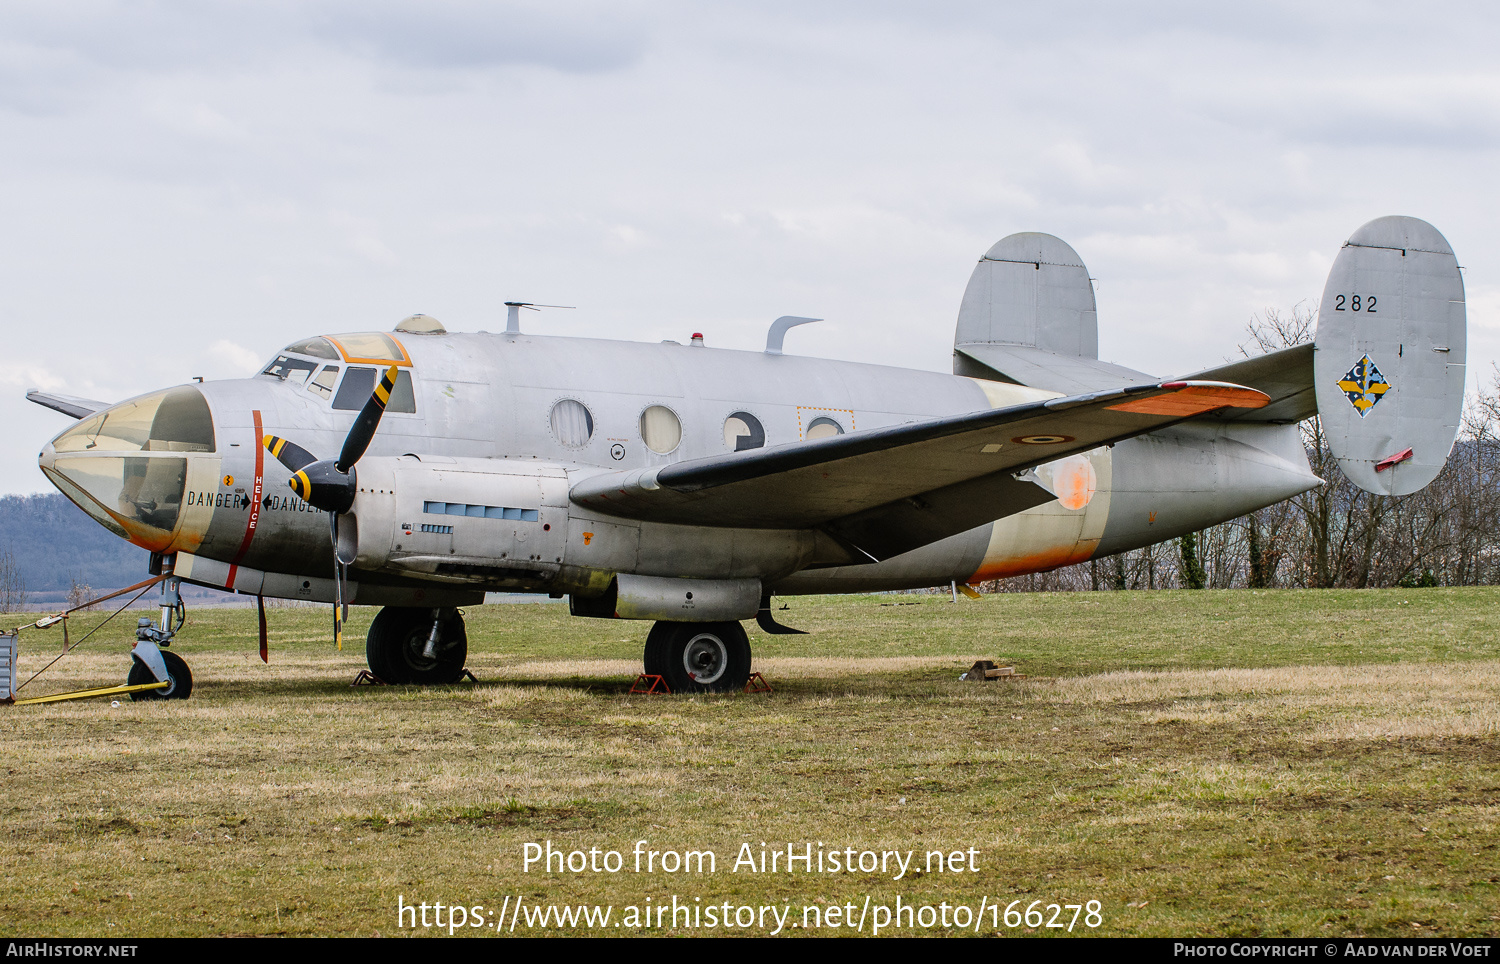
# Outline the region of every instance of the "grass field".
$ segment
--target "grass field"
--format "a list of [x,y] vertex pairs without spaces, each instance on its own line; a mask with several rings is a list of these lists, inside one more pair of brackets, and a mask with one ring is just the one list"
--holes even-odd
[[[945,595],[793,599],[781,619],[813,635],[750,638],[773,695],[630,697],[647,624],[570,619],[562,605],[499,605],[469,610],[470,666],[481,682],[446,688],[349,688],[363,661],[362,632],[373,612],[355,615],[351,649],[333,651],[325,609],[272,610],[271,664],[258,661],[253,611],[195,610],[175,647],[196,676],[191,700],[112,705],[106,700],[0,708],[6,775],[0,810],[0,928],[6,935],[446,934],[449,927],[398,926],[398,902],[464,906],[464,934],[494,933],[467,923],[516,914],[515,933],[767,934],[784,910],[783,934],[870,934],[882,907],[929,907],[883,933],[1027,933],[1003,909],[1043,914],[1035,933],[1065,935],[1072,909],[1096,900],[1098,927],[1077,914],[1072,935],[1491,935],[1500,930],[1500,590],[1427,590],[1155,592],[993,596],[951,604]],[[913,852],[914,871],[929,851],[964,852],[959,866],[921,872],[758,873],[732,867],[744,844],[758,861],[761,850]],[[131,621],[123,617],[22,692],[23,696],[123,681]],[[621,854],[621,872],[522,870],[525,844]],[[646,851],[713,851],[716,872],[633,872],[637,841]],[[545,905],[612,905],[608,927],[526,922]],[[957,676],[977,657],[1015,665],[1028,681],[961,683]],[[56,630],[22,635],[21,678],[57,653]],[[741,907],[778,909],[746,927]],[[697,912],[670,920],[672,900]]]

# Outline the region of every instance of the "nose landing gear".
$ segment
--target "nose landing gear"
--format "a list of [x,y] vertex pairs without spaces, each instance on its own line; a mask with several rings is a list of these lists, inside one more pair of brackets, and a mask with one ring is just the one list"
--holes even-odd
[[162,581],[161,618],[159,627],[154,626],[148,617],[140,617],[136,633],[137,642],[132,651],[132,665],[127,678],[128,687],[166,681],[166,687],[131,691],[131,699],[137,701],[189,698],[192,688],[192,676],[187,664],[174,653],[162,651],[162,647],[168,647],[185,620],[185,609],[180,593],[180,579],[169,577]]

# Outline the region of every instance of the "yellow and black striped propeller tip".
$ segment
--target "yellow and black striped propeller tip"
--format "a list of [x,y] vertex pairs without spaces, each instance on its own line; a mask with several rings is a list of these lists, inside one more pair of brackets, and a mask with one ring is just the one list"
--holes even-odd
[[311,453],[291,441],[272,435],[266,435],[263,439],[263,444],[267,451],[282,464],[292,472],[297,472],[316,460]]
[[398,366],[392,366],[388,367],[372,396],[383,410],[387,406],[397,378]]

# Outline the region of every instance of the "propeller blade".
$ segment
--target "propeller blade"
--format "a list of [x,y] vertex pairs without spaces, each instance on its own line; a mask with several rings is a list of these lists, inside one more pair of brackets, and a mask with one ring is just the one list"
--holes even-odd
[[335,467],[341,472],[347,472],[362,456],[373,438],[397,380],[398,366],[389,367],[356,419],[347,437]]
[[339,553],[338,524],[338,514],[330,512],[330,532],[333,546],[335,594],[333,617],[333,627],[337,650],[342,651],[343,624],[347,617],[347,605],[344,599],[344,584],[346,573],[346,566]]
[[311,453],[291,441],[267,434],[263,440],[264,448],[290,471],[295,473],[318,460]]

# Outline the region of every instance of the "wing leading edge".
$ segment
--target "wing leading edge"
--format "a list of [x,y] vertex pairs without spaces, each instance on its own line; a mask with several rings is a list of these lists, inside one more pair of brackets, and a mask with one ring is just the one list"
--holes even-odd
[[1264,393],[1238,385],[1209,381],[1182,381],[1120,388],[677,463],[655,468],[607,473],[582,480],[569,492],[573,502],[608,514],[654,522],[748,528],[818,528],[872,559],[884,559],[1054,499],[1044,488],[1013,476],[1029,468],[1224,408],[1260,408],[1270,400]]

